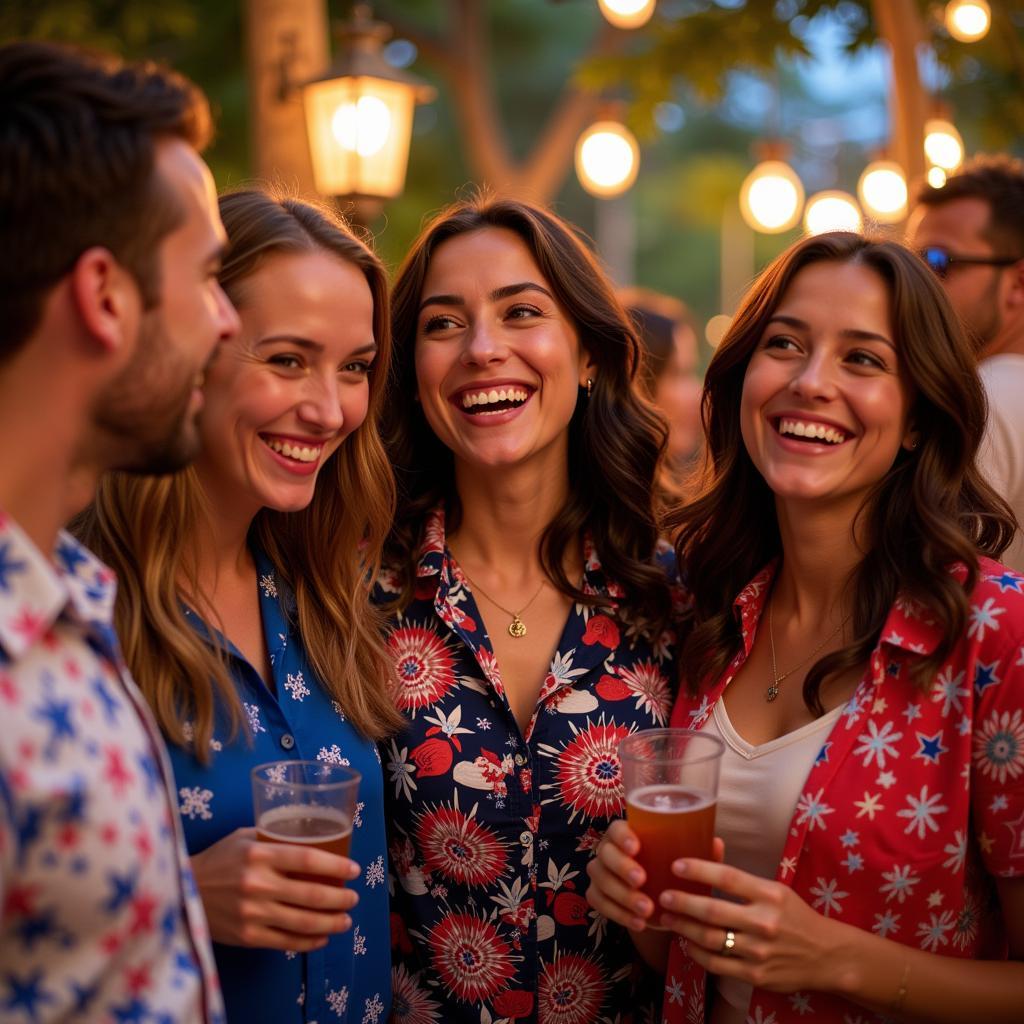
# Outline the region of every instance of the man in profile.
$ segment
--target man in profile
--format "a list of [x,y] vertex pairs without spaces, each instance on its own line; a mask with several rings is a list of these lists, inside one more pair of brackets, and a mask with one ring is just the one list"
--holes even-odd
[[[979,371],[988,397],[989,417],[985,439],[978,455],[979,466],[990,483],[1011,506],[1020,522],[1024,523],[1024,257],[1024,163],[1005,156],[981,156],[967,164],[940,188],[926,187],[921,193],[909,224],[911,242],[937,274],[978,351]],[[1024,572],[1024,536],[1020,532],[1001,558],[1018,572]]]
[[115,582],[107,569],[59,528],[89,498],[100,473],[112,468],[159,473],[183,466],[196,452],[201,373],[218,343],[238,332],[238,318],[216,282],[224,238],[210,173],[197,153],[209,136],[209,110],[199,90],[170,71],[85,56],[50,44],[22,42],[0,47],[0,423],[4,440],[0,481],[0,1019],[15,1021],[213,1022],[223,1017],[206,926],[180,836],[173,782],[159,735],[120,657],[111,623]]

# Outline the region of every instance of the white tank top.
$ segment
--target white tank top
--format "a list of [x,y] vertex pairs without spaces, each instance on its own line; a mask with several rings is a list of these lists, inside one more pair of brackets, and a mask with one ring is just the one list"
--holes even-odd
[[[724,841],[726,863],[752,874],[769,879],[775,878],[795,808],[807,777],[832,725],[842,710],[842,705],[792,732],[755,747],[748,743],[733,729],[723,700],[718,700],[704,730],[724,740],[725,748],[722,760],[715,831]],[[711,1024],[745,1024],[752,986],[734,979],[715,977],[717,996]]]

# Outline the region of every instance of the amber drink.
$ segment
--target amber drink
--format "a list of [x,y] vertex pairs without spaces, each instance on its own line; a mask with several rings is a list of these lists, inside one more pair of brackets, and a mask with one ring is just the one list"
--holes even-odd
[[[292,844],[345,856],[349,854],[360,774],[348,767],[313,761],[282,761],[259,766],[252,771],[254,814],[258,839],[266,842]],[[345,879],[301,874],[295,874],[296,878],[321,882],[327,881],[342,885]]]
[[642,891],[658,905],[658,897],[666,889],[707,892],[706,888],[688,883],[671,872],[671,864],[680,857],[711,859],[719,769],[723,745],[716,737],[685,729],[656,729],[635,733],[621,742],[619,748],[626,802],[626,820],[639,839],[640,849],[636,858],[647,875]]

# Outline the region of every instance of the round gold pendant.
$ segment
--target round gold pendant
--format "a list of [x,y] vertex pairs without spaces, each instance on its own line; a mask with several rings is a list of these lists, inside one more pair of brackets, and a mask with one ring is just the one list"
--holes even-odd
[[515,615],[508,627],[508,632],[511,637],[516,638],[521,638],[526,635],[526,627],[518,615]]

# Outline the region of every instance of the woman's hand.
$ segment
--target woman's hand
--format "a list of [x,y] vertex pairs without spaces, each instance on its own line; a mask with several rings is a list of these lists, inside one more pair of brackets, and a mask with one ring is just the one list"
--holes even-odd
[[[688,955],[711,973],[738,979],[769,991],[788,993],[803,989],[834,991],[838,980],[829,976],[830,967],[841,961],[838,951],[850,927],[820,915],[789,887],[718,863],[694,859],[676,860],[672,870],[688,882],[709,886],[739,902],[668,889],[660,897],[662,912],[658,922],[688,939]],[[734,935],[734,946],[727,950],[727,933]]]
[[610,920],[634,931],[642,930],[655,909],[653,902],[638,889],[646,879],[645,871],[634,858],[639,851],[640,846],[638,838],[625,821],[620,819],[613,822],[598,845],[595,855],[586,866],[591,882],[585,897],[597,911]]
[[325,946],[328,936],[348,930],[353,925],[348,913],[359,902],[357,893],[332,881],[304,881],[288,876],[313,875],[347,881],[357,878],[361,868],[350,859],[300,845],[259,842],[254,827],[238,829],[190,859],[213,939],[226,944],[304,952]]

